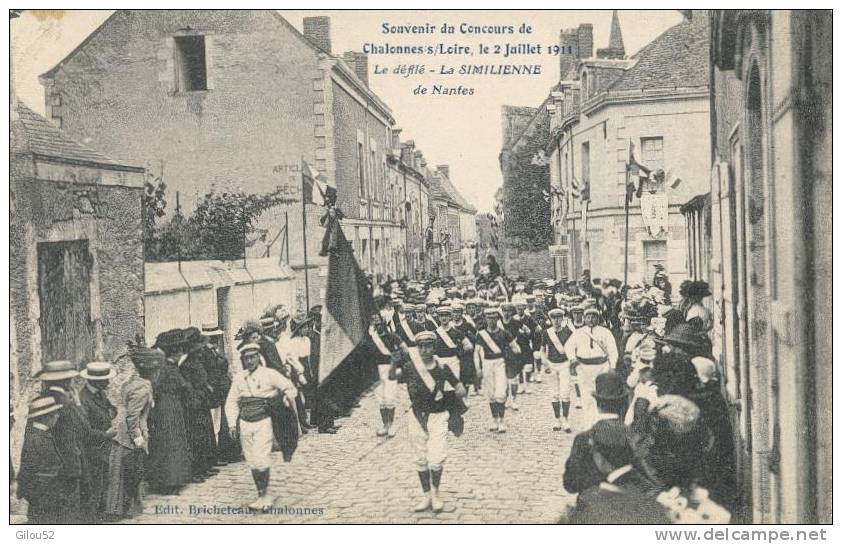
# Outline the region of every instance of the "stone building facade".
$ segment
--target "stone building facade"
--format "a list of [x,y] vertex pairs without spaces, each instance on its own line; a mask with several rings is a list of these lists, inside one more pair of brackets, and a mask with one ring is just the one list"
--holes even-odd
[[551,106],[551,138],[546,149],[554,195],[552,200],[555,255],[554,269],[557,279],[577,279],[586,268],[594,278],[625,278],[626,215],[625,203],[630,144],[635,147],[635,159],[649,168],[666,170],[682,180],[676,187],[666,187],[666,212],[657,226],[642,217],[641,199],[634,197],[629,207],[628,282],[650,282],[657,264],[663,265],[675,286],[688,277],[686,253],[687,237],[680,206],[707,186],[708,166],[704,153],[692,151],[706,149],[709,144],[708,27],[705,16],[692,17],[665,32],[630,59],[621,54],[622,36],[615,12],[609,47],[596,52],[602,57],[576,59],[548,99]]
[[29,382],[46,361],[68,359],[81,368],[90,360],[112,360],[125,353],[126,342],[144,333],[144,278],[141,215],[141,202],[145,176],[143,168],[123,164],[72,140],[26,106],[18,104],[12,109],[10,168],[10,309],[12,349],[9,368],[14,376],[11,390],[13,398],[25,393]]
[[713,351],[724,377],[726,392],[734,419],[745,523],[831,523],[832,514],[832,172],[832,15],[827,11],[779,10],[722,10],[710,14],[710,41],[712,65],[712,147],[708,204],[712,228],[704,232],[703,225],[689,224],[710,254],[697,262],[696,275],[710,278],[714,305]]

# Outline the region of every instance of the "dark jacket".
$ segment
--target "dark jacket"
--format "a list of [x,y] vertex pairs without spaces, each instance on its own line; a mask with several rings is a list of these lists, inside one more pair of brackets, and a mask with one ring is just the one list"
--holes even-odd
[[570,511],[566,521],[573,524],[668,524],[672,522],[666,511],[657,501],[651,485],[642,474],[634,468],[610,482],[604,481],[581,492],[578,497],[576,506]]
[[602,426],[620,426],[625,433],[625,426],[618,418],[597,421],[589,430],[577,434],[565,465],[563,480],[564,489],[570,493],[579,493],[598,484],[603,481],[605,476],[597,467],[593,460],[593,451],[591,443],[595,428]]
[[38,428],[29,423],[25,431],[18,481],[18,497],[26,499],[29,503],[28,516],[29,522],[35,524],[78,523],[80,498],[79,491],[79,475],[73,468],[73,463],[69,463],[62,457],[62,453],[53,430],[44,430]]

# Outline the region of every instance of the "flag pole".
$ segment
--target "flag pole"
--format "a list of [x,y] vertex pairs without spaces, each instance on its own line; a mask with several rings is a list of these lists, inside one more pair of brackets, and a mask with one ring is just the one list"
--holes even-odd
[[625,211],[625,235],[624,258],[624,285],[628,285],[628,268],[629,246],[629,202],[632,195],[629,192],[629,166],[627,163],[625,176],[626,180]]
[[309,311],[310,307],[309,298],[309,276],[307,249],[306,220],[306,209],[305,186],[305,178],[303,161],[302,160],[301,179],[301,185],[302,189],[301,193],[302,197],[302,224],[303,246],[304,271],[305,289],[305,302],[306,306],[305,311]]

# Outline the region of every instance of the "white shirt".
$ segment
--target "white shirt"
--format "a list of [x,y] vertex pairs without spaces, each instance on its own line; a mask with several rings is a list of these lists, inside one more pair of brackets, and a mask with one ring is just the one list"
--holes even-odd
[[304,368],[298,357],[309,356],[309,339],[306,339],[306,353],[301,352],[305,350],[305,346],[300,342],[298,338],[292,338],[291,334],[288,330],[282,332],[275,343],[277,351],[284,362],[289,364],[302,376],[304,372]]
[[615,339],[609,329],[598,325],[593,327],[584,326],[575,330],[565,345],[565,350],[569,358],[574,359],[587,359],[601,357],[606,357],[609,364],[612,368],[615,366],[618,358],[618,352]]
[[297,395],[297,390],[291,381],[275,370],[259,365],[253,372],[243,371],[234,375],[226,402],[225,409],[226,416],[233,426],[239,417],[239,399],[245,397],[271,398],[283,393],[292,401]]

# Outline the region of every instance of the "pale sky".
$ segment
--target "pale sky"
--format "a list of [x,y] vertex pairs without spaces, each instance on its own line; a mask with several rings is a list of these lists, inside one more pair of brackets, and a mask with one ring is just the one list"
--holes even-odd
[[[544,53],[539,55],[492,56],[461,56],[369,55],[370,86],[391,108],[398,127],[403,128],[402,139],[414,139],[430,164],[449,164],[452,180],[459,191],[480,211],[492,211],[493,193],[502,183],[498,160],[502,140],[501,105],[540,106],[551,86],[558,81],[558,57]],[[594,28],[594,49],[607,47],[611,18],[611,10],[579,11],[352,11],[281,11],[281,15],[301,31],[303,16],[326,15],[331,17],[332,52],[337,56],[348,50],[361,51],[366,43],[398,45],[461,44],[477,49],[479,44],[541,44],[544,50],[558,43],[559,29],[576,27],[581,23],[592,23]],[[110,15],[110,10],[89,11],[75,10],[58,16],[28,12],[11,23],[12,54],[16,92],[21,100],[36,111],[44,113],[43,89],[36,77],[51,68],[69,53]],[[541,64],[543,69],[541,76],[441,76],[429,74],[405,78],[393,75],[373,75],[375,64],[392,67],[401,64],[426,64],[428,70],[445,63],[457,67],[462,64]],[[681,22],[681,15],[676,11],[619,11],[626,53],[632,55],[668,28]],[[472,25],[512,25],[517,29],[523,22],[534,28],[530,35],[472,35],[459,33],[458,27],[463,22]],[[457,27],[456,34],[443,35],[437,32],[431,35],[382,34],[381,25],[421,25],[429,22],[439,27],[446,22]],[[413,96],[412,89],[419,84],[435,85],[475,87],[473,96]]]

